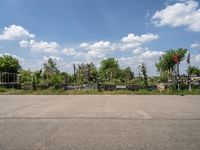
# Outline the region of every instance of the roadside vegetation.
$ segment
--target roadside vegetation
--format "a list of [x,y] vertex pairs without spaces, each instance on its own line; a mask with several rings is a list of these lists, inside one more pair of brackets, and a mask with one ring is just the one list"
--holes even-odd
[[151,91],[147,90],[143,90],[135,91],[125,90],[107,91],[101,91],[101,92],[97,90],[57,90],[53,89],[35,90],[27,90],[12,88],[0,88],[0,94],[3,95],[182,95],[180,96],[187,95],[200,95],[200,90],[198,89],[193,89],[192,91],[186,90],[179,90],[181,91],[170,89],[163,91],[155,90]]
[[[186,56],[187,49],[179,49],[173,50],[166,51],[164,55],[161,56],[159,61],[155,63],[159,75],[152,77],[148,76],[146,65],[143,63],[138,66],[139,70],[139,74],[137,75],[132,71],[131,66],[125,68],[121,68],[116,58],[108,58],[101,61],[99,69],[96,67],[93,62],[89,63],[77,64],[73,64],[73,73],[62,72],[57,68],[57,64],[50,57],[47,62],[43,64],[43,68],[37,71],[25,70],[22,68],[17,59],[12,57],[13,56],[4,55],[0,57],[0,70],[1,78],[0,82],[3,83],[5,82],[3,78],[3,73],[14,73],[19,75],[20,79],[19,85],[5,84],[1,84],[0,90],[0,94],[130,94],[167,94],[171,95],[176,94],[184,95],[189,94],[200,94],[200,81],[198,77],[200,74],[200,69],[194,66],[190,66],[186,69],[188,74],[184,75],[179,75],[179,66],[180,62],[184,60]],[[159,83],[163,85],[163,89],[159,89],[158,87]],[[194,81],[192,77],[197,77]]]

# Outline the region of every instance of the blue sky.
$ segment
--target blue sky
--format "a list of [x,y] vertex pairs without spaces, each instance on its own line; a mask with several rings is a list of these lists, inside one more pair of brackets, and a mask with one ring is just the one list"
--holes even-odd
[[[18,58],[24,69],[37,70],[41,68],[43,63],[50,57],[56,61],[60,70],[71,72],[73,63],[83,63],[93,61],[98,66],[100,61],[108,57],[116,57],[122,67],[130,66],[137,73],[137,66],[143,62],[147,65],[149,74],[156,75],[154,64],[165,51],[172,48],[186,48],[190,50],[192,56],[191,61],[192,65],[200,66],[200,0],[154,0],[156,1],[142,0],[138,1],[134,0],[43,0],[0,0],[0,55],[9,54]],[[181,66],[183,74],[187,65],[184,61]]]

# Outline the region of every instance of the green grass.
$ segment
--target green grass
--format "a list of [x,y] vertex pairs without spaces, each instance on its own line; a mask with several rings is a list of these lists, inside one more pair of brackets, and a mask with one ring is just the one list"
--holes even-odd
[[102,91],[100,92],[96,90],[67,90],[69,91],[51,89],[39,90],[25,90],[10,88],[12,89],[0,88],[0,94],[3,95],[200,95],[200,89],[193,89],[192,91],[184,90],[177,91],[177,90],[168,89],[162,92],[158,91],[159,90],[150,91],[146,90],[132,91],[125,90],[111,91]]
[[0,87],[0,93],[3,93],[7,91],[7,89]]

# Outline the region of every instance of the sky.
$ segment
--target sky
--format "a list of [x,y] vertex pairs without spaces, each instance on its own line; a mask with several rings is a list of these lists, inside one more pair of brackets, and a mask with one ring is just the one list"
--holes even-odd
[[[61,71],[72,72],[73,68],[73,63],[76,64],[94,62],[98,68],[101,61],[109,57],[113,57],[117,59],[121,67],[125,67],[130,66],[136,75],[138,71],[138,65],[145,63],[148,70],[148,75],[157,75],[155,63],[159,61],[159,57],[163,55],[168,49],[187,48],[191,55],[191,64],[200,67],[200,0],[136,0],[46,0],[0,0],[0,56],[6,54],[11,55],[17,58],[24,69],[39,70],[50,57],[57,63],[57,66]],[[186,59],[180,65],[181,73],[185,73],[187,66]]]

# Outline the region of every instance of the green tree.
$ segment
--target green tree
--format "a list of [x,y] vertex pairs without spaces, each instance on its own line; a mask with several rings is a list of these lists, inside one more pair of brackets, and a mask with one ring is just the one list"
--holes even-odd
[[90,62],[92,63],[87,64],[88,72],[88,81],[91,82],[97,81],[98,76],[98,72],[96,66],[95,67],[94,63]]
[[38,70],[40,71],[36,71],[33,73],[32,80],[32,85],[34,90],[36,90],[38,86],[39,86],[43,84],[44,84],[44,80],[42,72],[42,70]]
[[99,74],[101,79],[105,81],[112,81],[110,80],[115,79],[119,78],[120,72],[120,68],[117,60],[113,58],[108,58],[106,59],[101,61],[101,64],[99,70]]
[[59,79],[55,76],[59,76],[59,71],[56,66],[56,64],[53,60],[52,58],[49,58],[46,64],[45,62],[43,65],[44,66],[44,70],[43,74],[46,84],[49,84],[51,86],[57,83]]
[[77,81],[77,68],[76,64],[73,64],[73,72],[72,79],[75,84]]
[[121,69],[121,71],[120,78],[121,82],[128,82],[134,78],[134,74],[130,67],[126,67],[125,69]]
[[160,74],[160,76],[158,80],[159,83],[167,83],[168,81],[169,76],[168,78],[169,75],[169,72],[167,71],[162,71]]
[[200,76],[200,69],[194,66],[190,66],[187,71],[188,73],[188,75],[195,75]]
[[71,75],[66,72],[61,72],[60,74],[63,80],[64,80],[64,84],[69,84],[73,82],[73,75]]
[[76,72],[78,80],[78,83],[81,84],[87,84],[93,82],[97,80],[98,74],[97,70],[94,64],[93,63],[89,63],[83,64],[83,63],[79,65],[78,66],[77,70]]
[[43,64],[44,68],[44,73],[48,75],[55,74],[53,73],[58,73],[59,72],[56,66],[56,64],[53,60],[52,58],[49,58],[47,62],[48,63],[45,63]]
[[52,74],[51,79],[52,86],[56,89],[59,89],[63,84],[64,86],[64,77],[60,74],[58,73],[54,74],[56,73]]
[[78,84],[83,84],[87,82],[86,80],[88,79],[85,78],[86,72],[86,65],[82,63],[83,64],[78,64],[77,67],[76,72],[77,80]]
[[185,49],[179,48],[181,49],[173,50],[172,49],[170,50],[165,52],[165,54],[163,54],[160,58],[159,62],[155,64],[157,68],[158,72],[160,72],[161,75],[162,73],[163,72],[168,71],[169,75],[172,72],[176,72],[175,67],[176,64],[173,58],[175,57],[173,56],[177,55],[178,59],[178,62],[181,62],[184,58],[187,51],[187,49]]
[[25,82],[31,83],[32,82],[32,78],[31,71],[29,70],[22,70],[20,71],[21,81],[20,79],[21,83],[27,83]]
[[147,89],[148,85],[148,81],[147,70],[145,65],[144,62],[141,66],[140,64],[140,71],[142,76],[143,84]]
[[9,55],[2,55],[4,56],[0,56],[0,72],[4,72],[15,73],[19,73],[19,72],[21,68],[21,67],[18,60],[15,58]]

